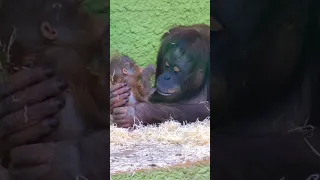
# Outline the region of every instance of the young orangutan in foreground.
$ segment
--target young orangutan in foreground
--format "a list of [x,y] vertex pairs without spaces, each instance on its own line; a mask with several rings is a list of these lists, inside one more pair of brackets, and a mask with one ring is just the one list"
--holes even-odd
[[[110,67],[110,76],[111,84],[115,84],[121,82],[126,82],[131,89],[129,100],[127,104],[125,105],[131,106],[141,102],[147,102],[149,98],[152,93],[151,82],[151,78],[153,74],[155,74],[156,69],[153,65],[149,65],[149,66],[143,69],[136,65],[136,64],[132,59],[127,56],[124,56],[116,55],[111,58]],[[138,82],[141,80],[141,83]]]

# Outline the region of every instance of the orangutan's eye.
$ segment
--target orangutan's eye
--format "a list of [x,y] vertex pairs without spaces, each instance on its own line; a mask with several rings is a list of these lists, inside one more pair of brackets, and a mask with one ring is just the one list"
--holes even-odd
[[175,73],[176,72],[180,72],[180,70],[176,65],[174,68]]
[[165,62],[165,66],[168,67],[169,67],[169,64],[166,60]]

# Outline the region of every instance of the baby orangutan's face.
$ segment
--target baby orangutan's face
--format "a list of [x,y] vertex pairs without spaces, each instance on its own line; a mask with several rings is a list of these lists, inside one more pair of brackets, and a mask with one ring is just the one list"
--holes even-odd
[[114,68],[113,71],[111,68],[111,77],[110,77],[112,84],[120,83],[125,81],[129,79],[133,79],[138,80],[141,75],[141,73],[142,69],[137,66],[131,59],[125,57],[120,60],[119,66]]

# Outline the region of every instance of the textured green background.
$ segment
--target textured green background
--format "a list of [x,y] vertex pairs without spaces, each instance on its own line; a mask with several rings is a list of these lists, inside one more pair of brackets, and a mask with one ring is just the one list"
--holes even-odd
[[150,171],[142,172],[138,172],[133,175],[128,173],[129,174],[124,174],[116,175],[112,176],[112,180],[209,180],[210,178],[210,165],[196,165],[194,166],[182,168],[175,168],[159,170]]
[[117,50],[121,53],[126,54],[134,59],[141,66],[145,66],[151,63],[154,63],[156,59],[156,55],[160,44],[160,38],[163,33],[173,26],[178,25],[188,25],[200,23],[210,24],[210,0],[145,0],[141,1],[137,0],[110,0],[110,43],[111,53]]

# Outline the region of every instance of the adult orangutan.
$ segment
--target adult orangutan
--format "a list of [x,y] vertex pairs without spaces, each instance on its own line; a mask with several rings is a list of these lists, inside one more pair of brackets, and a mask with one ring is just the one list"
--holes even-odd
[[156,77],[156,91],[149,99],[151,103],[140,103],[133,107],[121,106],[126,103],[129,96],[129,88],[123,83],[111,86],[110,103],[110,107],[114,114],[114,122],[120,127],[131,127],[134,123],[134,117],[137,117],[142,124],[155,123],[160,123],[167,120],[171,117],[181,122],[195,122],[197,119],[202,120],[210,115],[209,91],[210,81],[210,39],[208,35],[210,31],[210,27],[206,25],[196,25],[192,26],[180,26],[172,28],[162,36],[161,43],[157,58]]
[[[109,174],[109,156],[95,157],[95,155],[104,153],[109,150],[108,128],[109,124],[108,105],[109,101],[107,85],[102,83],[108,72],[107,61],[94,64],[100,69],[94,70],[93,57],[106,56],[106,52],[101,51],[102,46],[107,46],[103,39],[109,34],[106,21],[89,15],[81,10],[81,1],[75,0],[66,1],[36,0],[29,1],[17,0],[4,0],[2,4],[0,15],[1,22],[0,31],[2,48],[10,53],[10,63],[4,65],[12,75],[5,81],[0,83],[0,155],[1,163],[5,168],[9,168],[10,179],[43,179],[50,180],[77,179],[85,177],[89,179],[105,179]],[[98,165],[100,170],[94,169]]]

